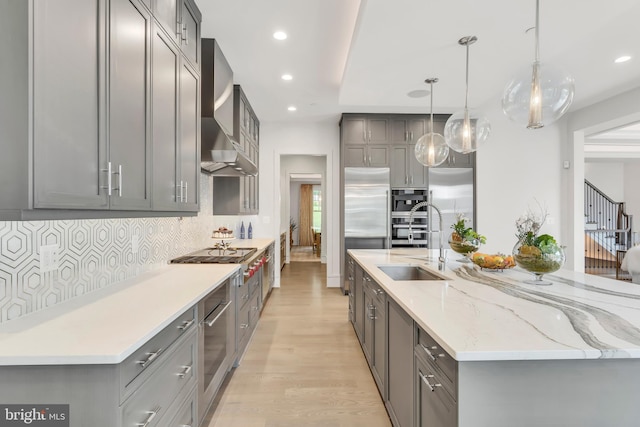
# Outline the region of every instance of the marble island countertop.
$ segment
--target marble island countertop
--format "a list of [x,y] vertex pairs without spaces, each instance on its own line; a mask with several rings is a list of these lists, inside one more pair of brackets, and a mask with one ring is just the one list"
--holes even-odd
[[[409,313],[418,324],[458,361],[591,359],[608,358],[640,358],[640,287],[635,284],[563,270],[543,276],[552,283],[549,287],[522,283],[533,275],[519,268],[499,272],[481,270],[471,263],[465,264],[449,259],[444,271],[439,272],[437,266],[437,250],[415,249],[392,249],[388,250],[348,250],[355,260],[385,291]],[[445,276],[449,280],[435,281],[395,281],[380,270],[379,265],[407,264],[420,265]]]

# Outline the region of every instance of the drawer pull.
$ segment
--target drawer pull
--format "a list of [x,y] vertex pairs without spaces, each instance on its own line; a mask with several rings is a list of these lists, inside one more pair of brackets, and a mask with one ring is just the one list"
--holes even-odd
[[245,323],[241,324],[240,323],[240,328],[243,329],[249,328],[248,327],[249,325]]
[[188,366],[183,366],[182,365],[183,371],[177,374],[181,379],[185,377],[188,373],[189,374],[192,369],[192,366],[190,365]]
[[428,348],[422,344],[420,344],[421,346],[427,354],[430,357],[432,361],[436,361],[437,358],[444,358],[446,354],[442,353],[435,355],[430,351],[432,350],[436,350],[439,348],[436,346],[432,346],[431,349]]
[[[229,302],[223,302],[224,306],[223,305],[220,309],[216,308],[208,317],[208,318],[204,320],[204,323],[208,325],[207,326],[211,327],[226,310],[226,309],[231,305],[232,301],[227,301]],[[213,317],[213,319],[209,320],[210,317]]]
[[149,416],[148,417],[144,423],[137,423],[136,425],[140,427],[148,427],[148,426],[152,421],[160,410],[161,408],[160,406],[156,406],[152,411],[148,411]]
[[162,351],[162,349],[158,349],[156,352],[146,353],[149,357],[145,360],[140,360],[136,362],[136,363],[140,364],[142,368],[144,368],[150,363],[158,357]]
[[384,290],[380,289],[376,289],[373,291],[375,295],[383,295],[385,294]]
[[183,324],[176,327],[179,329],[183,331],[190,327],[195,321],[195,319],[190,319],[192,320],[184,321],[183,320]]
[[432,392],[434,392],[436,387],[441,387],[443,386],[439,383],[432,384],[429,382],[429,378],[434,378],[434,375],[426,375],[426,376],[420,371],[419,370],[419,374],[423,382],[429,387]]

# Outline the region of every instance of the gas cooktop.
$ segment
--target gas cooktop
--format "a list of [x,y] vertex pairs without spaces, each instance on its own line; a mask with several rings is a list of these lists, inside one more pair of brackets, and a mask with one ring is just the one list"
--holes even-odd
[[169,262],[174,263],[220,263],[225,264],[234,263],[238,264],[246,262],[256,252],[256,248],[206,248],[174,259]]

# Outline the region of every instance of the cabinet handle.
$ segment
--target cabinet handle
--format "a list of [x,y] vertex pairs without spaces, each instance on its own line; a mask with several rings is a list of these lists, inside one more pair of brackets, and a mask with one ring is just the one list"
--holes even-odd
[[190,319],[192,320],[184,321],[183,320],[183,324],[176,327],[180,330],[183,331],[190,327],[195,321],[195,319]]
[[186,46],[187,44],[188,46],[188,29],[185,23],[182,27],[183,28],[182,35],[182,40]]
[[381,289],[378,289],[374,290],[375,295],[383,295],[386,293]]
[[184,183],[184,203],[188,203],[188,183],[186,180]]
[[180,36],[178,37],[182,38],[181,33],[182,29],[182,25],[181,21],[177,21],[176,24],[176,36]]
[[404,141],[407,141],[408,139],[408,133],[406,130],[404,133]]
[[182,202],[183,200],[183,183],[181,180],[180,183],[177,187],[179,188],[179,193],[176,197],[176,202]]
[[142,368],[144,368],[150,363],[158,357],[162,351],[162,349],[158,349],[156,352],[146,353],[149,357],[145,360],[141,360],[136,362],[136,363],[140,364]]
[[434,378],[434,375],[426,375],[426,376],[420,371],[419,370],[419,375],[424,383],[429,387],[432,392],[434,392],[436,387],[441,387],[443,386],[439,383],[432,384],[429,382],[429,378]]
[[114,175],[118,175],[118,186],[117,188],[113,188],[113,190],[118,191],[119,197],[122,197],[122,184],[123,180],[122,165],[118,165],[118,170],[117,172],[113,172]]
[[455,154],[452,158],[452,162],[454,166],[456,163],[456,159]]
[[102,189],[107,189],[107,195],[110,196],[112,195],[112,184],[111,180],[112,174],[112,166],[111,162],[108,162],[107,169],[103,169],[100,171],[108,173],[107,174],[107,186],[101,186]]
[[410,135],[410,141],[413,141],[414,135],[413,137],[413,133],[411,130]]
[[183,379],[187,375],[191,372],[192,368],[192,365],[188,365],[190,366],[182,366],[183,371],[177,374],[179,378]]
[[244,329],[248,328],[249,325],[245,323],[241,324],[240,325],[240,329]]
[[436,350],[439,348],[436,346],[432,346],[431,349],[428,348],[422,344],[420,344],[420,345],[431,359],[431,360],[435,362],[437,358],[444,358],[445,354],[443,353],[439,353],[441,354],[434,355],[431,350]]
[[144,423],[137,423],[136,425],[140,427],[148,427],[148,426],[155,417],[160,410],[161,408],[160,406],[156,406],[152,411],[148,411],[149,416],[148,417]]

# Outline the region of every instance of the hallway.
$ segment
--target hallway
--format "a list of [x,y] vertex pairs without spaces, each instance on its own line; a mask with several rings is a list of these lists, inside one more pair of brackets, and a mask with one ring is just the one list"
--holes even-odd
[[253,338],[239,368],[232,371],[220,396],[218,406],[208,427],[387,427],[391,425],[387,414],[351,325],[347,320],[348,298],[340,293],[340,288],[326,288],[326,265],[314,262],[296,262],[286,265],[281,274],[281,288],[274,288],[268,300]]

